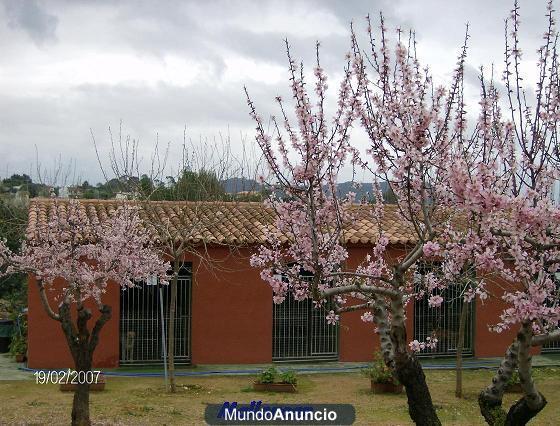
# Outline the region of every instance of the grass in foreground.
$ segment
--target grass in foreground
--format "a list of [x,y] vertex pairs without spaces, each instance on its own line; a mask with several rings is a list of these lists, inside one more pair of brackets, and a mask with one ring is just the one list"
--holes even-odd
[[[405,395],[372,395],[369,390],[369,382],[359,373],[300,375],[297,394],[255,393],[251,387],[253,377],[244,376],[179,378],[180,391],[173,395],[164,392],[162,378],[120,378],[108,377],[107,391],[91,394],[91,417],[95,425],[197,425],[204,424],[204,410],[207,403],[221,403],[228,401],[247,403],[253,400],[261,400],[266,403],[350,403],[356,407],[358,425],[410,425]],[[0,424],[67,425],[70,417],[72,393],[61,393],[56,385],[39,385],[31,381],[0,382]],[[484,424],[478,410],[477,395],[490,380],[493,371],[480,370],[464,372],[464,398],[460,400],[454,397],[455,376],[453,371],[430,371],[426,372],[433,399],[443,424],[472,425]],[[560,416],[560,367],[535,370],[537,385],[548,401],[548,405],[531,425],[556,425]],[[520,395],[507,393],[505,403],[510,404]]]

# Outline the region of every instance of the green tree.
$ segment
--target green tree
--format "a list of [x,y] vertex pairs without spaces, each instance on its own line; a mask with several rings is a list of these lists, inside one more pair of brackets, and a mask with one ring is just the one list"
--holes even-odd
[[198,201],[223,199],[225,195],[224,189],[215,172],[203,169],[196,171],[184,170],[174,187],[174,199],[177,200]]
[[[27,206],[13,203],[7,200],[0,200],[0,239],[6,240],[7,246],[13,251],[19,250],[24,239],[28,213]],[[26,300],[27,292],[25,274],[12,274],[0,279],[0,299],[8,300],[17,305],[24,305]]]

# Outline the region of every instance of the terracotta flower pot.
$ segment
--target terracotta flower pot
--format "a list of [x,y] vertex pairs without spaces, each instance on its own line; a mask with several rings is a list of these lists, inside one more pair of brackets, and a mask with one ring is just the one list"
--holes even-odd
[[257,391],[285,392],[292,393],[297,392],[297,386],[293,384],[285,383],[265,383],[253,382],[253,389]]
[[19,363],[20,363],[24,362],[26,358],[25,354],[16,354],[15,357],[15,361]]
[[390,393],[399,394],[401,393],[403,389],[403,385],[401,384],[387,383],[375,383],[372,379],[371,381],[371,389],[374,394]]

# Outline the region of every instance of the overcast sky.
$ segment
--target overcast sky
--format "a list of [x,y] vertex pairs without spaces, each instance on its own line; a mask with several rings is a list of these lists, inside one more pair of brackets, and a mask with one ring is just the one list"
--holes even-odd
[[[184,125],[191,139],[216,138],[229,132],[233,145],[240,144],[243,136],[249,145],[254,144],[254,133],[243,91],[246,84],[263,118],[275,114],[274,97],[289,91],[283,38],[289,38],[295,57],[313,66],[315,40],[322,41],[322,62],[334,82],[344,65],[344,57],[349,45],[349,24],[353,20],[360,35],[365,33],[364,16],[384,11],[388,28],[416,29],[421,62],[430,66],[437,80],[445,81],[449,76],[464,35],[464,24],[470,22],[468,82],[476,84],[476,68],[495,62],[500,70],[503,60],[503,21],[514,2],[499,0],[453,0],[265,1],[131,1],[72,1],[0,0],[0,176],[17,172],[34,173],[37,149],[41,163],[48,168],[60,154],[65,163],[73,161],[80,176],[96,183],[101,179],[89,133],[92,129],[103,154],[109,148],[108,126],[117,130],[122,119],[124,132],[139,140],[146,158],[158,135],[161,144],[172,142],[172,152],[177,153],[182,142]],[[544,1],[521,0],[524,68],[533,69],[535,52],[545,27]]]

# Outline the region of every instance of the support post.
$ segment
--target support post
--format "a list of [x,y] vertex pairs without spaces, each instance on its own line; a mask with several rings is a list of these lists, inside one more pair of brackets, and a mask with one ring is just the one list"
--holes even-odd
[[167,361],[167,353],[166,342],[165,323],[162,287],[159,285],[160,303],[161,318],[162,330],[162,346],[164,366],[165,388],[167,392],[168,389],[168,384]]

